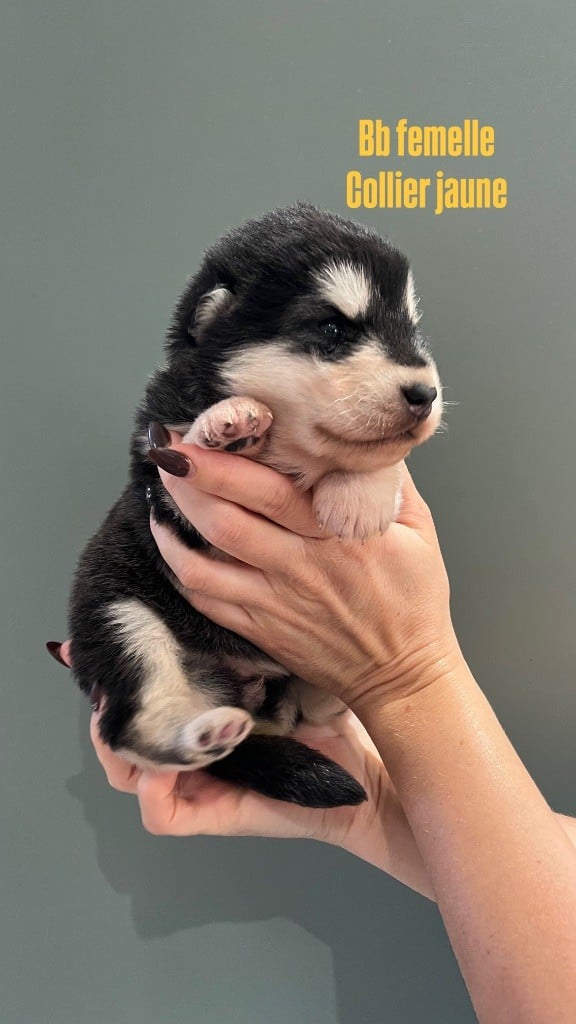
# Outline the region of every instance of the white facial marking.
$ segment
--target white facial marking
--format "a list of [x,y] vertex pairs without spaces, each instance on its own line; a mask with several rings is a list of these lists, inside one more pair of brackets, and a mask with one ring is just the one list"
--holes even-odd
[[346,261],[329,263],[319,272],[315,275],[323,297],[338,308],[348,318],[353,318],[365,315],[371,299],[371,293],[369,283],[363,268]]
[[[280,338],[272,342],[247,347],[230,358],[220,372],[222,382],[230,394],[249,394],[269,407],[274,414],[268,447],[257,458],[280,471],[293,475],[302,488],[312,486],[325,472],[337,469],[370,470],[402,460],[410,448],[432,434],[437,427],[441,413],[441,399],[436,400],[432,414],[418,430],[418,439],[409,444],[406,451],[387,451],[378,446],[363,451],[359,445],[346,446],[345,441],[360,442],[382,438],[406,429],[405,420],[406,410],[400,389],[417,381],[440,388],[434,365],[417,369],[398,365],[387,356],[377,339],[368,339],[349,356],[338,362],[326,362],[315,355],[288,351],[288,341]],[[342,440],[342,444],[318,434],[319,427]]]
[[407,280],[405,292],[405,305],[409,316],[413,323],[413,324],[417,324],[421,318],[421,314],[418,308],[418,299],[415,293],[415,287],[413,275],[411,270],[409,270]]

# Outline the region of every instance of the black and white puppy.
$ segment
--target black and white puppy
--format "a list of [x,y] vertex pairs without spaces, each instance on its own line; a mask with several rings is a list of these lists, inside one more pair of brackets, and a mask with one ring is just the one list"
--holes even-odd
[[440,423],[442,407],[437,369],[419,332],[413,280],[407,259],[370,229],[304,203],[268,213],[227,233],[211,248],[177,304],[166,341],[167,363],[153,374],[136,415],[131,444],[131,481],[82,555],[75,577],[70,605],[73,670],[84,693],[98,686],[107,698],[99,729],[104,741],[136,766],[185,770],[203,768],[220,777],[281,800],[321,807],[359,803],[366,795],[347,771],[290,737],[299,720],[321,722],[343,710],[341,702],[293,675],[243,638],[211,622],[187,603],[172,572],[165,566],[149,530],[149,511],[192,549],[208,546],[173,504],[148,456],[147,428],[150,421],[161,422],[195,445],[239,452],[291,476],[298,488],[312,491],[314,510],[328,533],[362,539],[385,530],[399,508],[399,464],[412,448],[430,437]]

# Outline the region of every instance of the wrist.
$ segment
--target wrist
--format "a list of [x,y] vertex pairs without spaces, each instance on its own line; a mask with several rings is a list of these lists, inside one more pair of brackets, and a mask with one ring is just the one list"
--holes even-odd
[[416,650],[409,651],[392,664],[383,665],[381,670],[376,669],[364,683],[358,686],[356,693],[347,703],[366,728],[368,719],[386,709],[392,715],[410,700],[413,706],[415,700],[424,704],[430,701],[435,702],[439,691],[471,674],[455,635],[452,630],[440,639]]
[[397,794],[389,784],[379,786],[378,796],[373,796],[367,805],[351,808],[341,808],[336,823],[320,837],[324,842],[337,847],[384,872],[430,900],[436,899],[423,861],[404,811]]

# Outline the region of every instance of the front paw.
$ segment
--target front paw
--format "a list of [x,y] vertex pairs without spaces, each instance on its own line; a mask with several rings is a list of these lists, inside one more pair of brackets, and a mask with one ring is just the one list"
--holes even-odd
[[332,507],[326,508],[322,505],[315,507],[318,523],[326,534],[336,536],[344,540],[358,540],[362,541],[385,532],[392,521],[392,516],[379,509],[353,508],[350,502],[343,507]]
[[250,454],[255,454],[253,448],[262,447],[273,420],[273,414],[264,404],[247,397],[234,397],[217,403],[206,410],[196,419],[182,442],[195,444],[201,447],[237,452],[250,448]]
[[323,478],[314,489],[313,506],[319,524],[327,535],[335,535],[343,539],[365,540],[371,537],[385,532],[394,517],[397,500],[397,487],[394,481],[380,475],[340,473],[336,472]]

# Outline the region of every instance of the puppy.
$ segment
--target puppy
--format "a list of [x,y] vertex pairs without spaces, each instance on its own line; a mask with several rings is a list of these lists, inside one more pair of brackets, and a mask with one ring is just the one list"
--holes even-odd
[[134,419],[129,483],[79,560],[70,600],[71,653],[77,682],[86,694],[98,686],[107,698],[99,729],[103,740],[136,766],[161,770],[203,770],[277,799],[320,808],[357,803],[366,798],[365,790],[340,767],[290,736],[299,720],[321,722],[345,709],[340,701],[297,678],[245,639],[211,622],[185,602],[175,577],[164,563],[149,531],[149,510],[190,548],[206,549],[207,544],[186,521],[163,486],[149,456],[148,423],[158,421],[198,446],[239,452],[289,475],[299,489],[312,491],[314,512],[327,533],[360,540],[385,530],[399,507],[399,464],[414,447],[433,435],[443,412],[437,370],[419,331],[413,279],[407,259],[371,230],[304,203],[269,213],[227,233],[210,249],[177,304],[166,340],[167,363],[153,374]]

